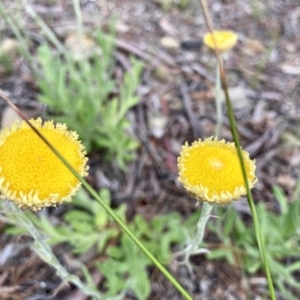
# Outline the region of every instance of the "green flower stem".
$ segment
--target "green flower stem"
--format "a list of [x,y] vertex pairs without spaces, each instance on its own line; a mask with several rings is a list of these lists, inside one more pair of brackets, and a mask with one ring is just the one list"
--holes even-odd
[[[213,37],[215,48],[215,53],[218,63],[220,75],[221,84],[224,91],[228,117],[230,124],[232,135],[236,146],[244,180],[245,185],[246,187],[248,203],[249,204],[254,223],[256,237],[259,249],[264,266],[268,282],[268,286],[270,294],[272,300],[276,300],[275,292],[269,266],[269,263],[267,258],[264,240],[261,230],[259,221],[249,185],[246,173],[246,170],[241,149],[234,115],[229,94],[228,89],[225,70],[224,70],[222,61],[219,49],[216,47],[216,43]],[[206,0],[199,0],[202,7],[207,27],[212,34],[213,32],[213,27]]]
[[65,268],[61,265],[52,251],[51,247],[47,244],[43,237],[40,233],[36,228],[27,215],[21,209],[17,207],[12,203],[3,207],[6,213],[10,218],[15,219],[15,223],[24,228],[28,231],[34,240],[32,248],[38,254],[40,258],[48,264],[52,266],[56,271],[58,276],[67,282],[71,282],[83,291],[87,295],[94,297],[94,299],[103,299],[103,296],[97,291],[95,287],[88,286],[81,281],[78,276],[69,274]]
[[120,219],[110,207],[110,206],[105,203],[98,194],[76,171],[70,164],[50,143],[24,116],[16,106],[6,97],[4,93],[0,89],[0,95],[23,119],[31,128],[56,155],[82,184],[86,189],[103,207],[107,212],[119,225],[123,230],[134,242],[144,253],[156,266],[174,286],[182,295],[185,299],[189,300],[193,300],[191,296],[188,293],[180,284],[169,272],[151,253],[139,240],[123,221]]
[[267,278],[270,295],[272,300],[276,300],[276,297],[273,284],[266,252],[264,239],[262,233],[259,220],[257,214],[251,191],[249,187],[249,183],[247,178],[246,171],[240,143],[233,110],[232,107],[230,97],[228,92],[228,88],[224,69],[220,67],[221,82],[222,84],[226,101],[226,105],[228,113],[228,117],[230,124],[231,130],[238,154],[244,180],[245,185],[246,187],[248,203],[249,204],[254,223],[255,232],[258,245],[264,266]]
[[216,66],[216,79],[215,98],[216,107],[217,117],[217,122],[215,132],[215,136],[218,138],[220,138],[220,134],[222,123],[223,116],[222,113],[221,92],[222,93],[220,76],[219,67],[218,63]]

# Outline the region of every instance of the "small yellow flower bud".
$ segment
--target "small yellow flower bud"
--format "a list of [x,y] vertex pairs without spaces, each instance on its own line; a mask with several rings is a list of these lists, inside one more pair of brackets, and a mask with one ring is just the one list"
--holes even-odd
[[[210,32],[209,32],[204,35],[203,40],[204,44],[211,49],[215,49],[215,43],[217,44],[216,45],[219,51],[224,52],[234,47],[238,39],[238,35],[235,32],[231,31],[214,31],[212,35]],[[214,39],[216,41],[215,42],[214,44]]]

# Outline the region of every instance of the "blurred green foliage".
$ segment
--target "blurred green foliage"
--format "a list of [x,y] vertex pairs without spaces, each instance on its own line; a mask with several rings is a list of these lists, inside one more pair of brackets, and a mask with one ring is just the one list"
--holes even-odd
[[168,12],[169,11],[175,7],[177,7],[182,10],[187,8],[191,1],[192,0],[155,0],[155,2],[161,6],[163,10]]
[[[106,258],[105,260],[96,262],[96,266],[105,278],[106,297],[116,297],[124,294],[129,291],[133,292],[139,300],[148,299],[151,289],[148,273],[148,268],[154,264],[147,258],[133,242],[116,224],[100,204],[96,201],[91,200],[85,191],[81,190],[73,199],[72,204],[74,207],[65,214],[62,223],[55,225],[52,224],[48,217],[40,217],[29,211],[26,212],[34,224],[47,238],[49,245],[55,245],[63,243],[69,243],[72,247],[73,254],[82,254],[95,247],[98,254]],[[140,215],[136,215],[133,221],[128,225],[137,237],[160,262],[167,265],[170,262],[172,253],[171,248],[175,245],[181,245],[185,240],[185,235],[186,229],[182,226],[180,216],[176,213],[171,214],[156,216],[151,220],[146,220]],[[14,227],[8,227],[5,233],[16,235],[28,233],[24,228]],[[126,207],[124,204],[115,209],[115,213],[122,219],[125,220],[125,215]],[[102,189],[100,195],[103,200],[110,205],[110,196],[108,190]],[[87,269],[85,277],[89,278]]]
[[39,100],[50,108],[56,121],[67,123],[70,128],[78,133],[88,151],[96,148],[104,150],[105,157],[110,161],[116,160],[120,168],[124,170],[127,162],[133,159],[138,143],[130,134],[130,123],[127,117],[128,111],[139,102],[139,98],[135,93],[140,80],[141,73],[143,66],[141,62],[131,58],[131,69],[124,74],[123,82],[119,86],[113,77],[113,70],[115,65],[113,57],[114,47],[114,34],[104,34],[97,30],[96,40],[102,55],[97,52],[88,57],[83,57],[79,60],[74,58],[71,52],[67,50],[64,54],[58,55],[52,52],[48,44],[44,44],[38,48],[37,59],[41,67],[40,72],[36,73],[36,80],[39,90]]
[[[294,279],[294,272],[300,270],[300,201],[298,200],[288,204],[288,201],[282,190],[276,185],[273,190],[275,196],[278,201],[280,208],[280,213],[276,215],[268,211],[265,204],[261,201],[257,206],[257,212],[265,242],[267,255],[274,282],[286,299],[295,299],[291,292],[292,287],[300,290],[300,283]],[[210,259],[218,259],[223,258],[232,264],[237,265],[247,272],[253,274],[263,270],[263,266],[255,236],[255,232],[253,223],[246,224],[235,210],[231,208],[218,208],[218,215],[223,215],[223,217],[207,224],[209,228],[220,239],[221,243],[214,250],[211,244],[207,246],[211,250],[207,256]]]

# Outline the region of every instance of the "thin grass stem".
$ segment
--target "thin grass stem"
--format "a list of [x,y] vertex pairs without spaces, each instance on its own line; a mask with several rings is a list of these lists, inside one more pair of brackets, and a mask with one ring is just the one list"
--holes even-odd
[[215,94],[216,100],[215,98],[217,116],[217,120],[215,132],[215,136],[218,138],[220,138],[221,129],[222,125],[223,118],[222,107],[221,97],[222,93],[220,75],[219,66],[217,63],[216,68],[216,85]]
[[44,32],[49,39],[56,47],[60,53],[62,53],[66,54],[66,51],[64,47],[56,36],[53,32],[40,16],[34,11],[30,5],[23,1],[22,1],[24,9],[34,20],[37,24]]
[[257,242],[266,273],[270,295],[272,300],[276,300],[276,297],[273,284],[272,278],[268,261],[267,257],[265,244],[260,225],[251,191],[249,187],[249,183],[247,178],[245,165],[244,162],[240,143],[237,129],[234,115],[229,95],[227,86],[226,77],[225,78],[225,82],[223,79],[222,82],[226,101],[226,105],[228,113],[228,117],[233,137],[237,150],[241,166],[247,193],[247,197],[253,220]]
[[73,0],[73,5],[77,21],[77,26],[80,39],[80,41],[82,36],[83,30],[83,23],[81,10],[80,5],[80,1],[78,0]]
[[275,293],[271,274],[269,264],[267,257],[265,244],[255,206],[246,173],[246,170],[243,157],[236,124],[234,115],[228,90],[228,88],[225,69],[224,68],[221,57],[220,52],[216,44],[213,33],[213,28],[206,0],[200,0],[200,3],[203,9],[206,22],[208,28],[212,35],[215,46],[215,53],[218,63],[218,68],[219,66],[221,84],[225,95],[225,100],[227,109],[227,113],[234,142],[236,146],[239,159],[246,189],[248,202],[251,212],[254,224],[255,232],[256,237],[261,257],[264,267],[267,278],[270,295],[272,300],[276,300],[276,296]]
[[16,24],[16,20],[14,20],[10,17],[5,8],[1,0],[0,2],[0,14],[11,29],[13,33],[16,37],[20,44],[20,49],[25,58],[36,68],[36,64],[34,60],[32,59],[29,48],[28,43],[24,37]]

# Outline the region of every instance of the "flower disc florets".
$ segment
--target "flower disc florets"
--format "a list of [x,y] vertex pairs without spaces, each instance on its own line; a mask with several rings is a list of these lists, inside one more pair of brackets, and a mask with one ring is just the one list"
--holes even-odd
[[[179,180],[188,192],[199,201],[205,201],[210,203],[227,204],[241,196],[246,194],[246,189],[237,151],[234,143],[227,143],[223,140],[217,141],[213,136],[202,141],[194,141],[190,147],[187,142],[183,147],[178,160]],[[249,158],[249,153],[242,151],[243,158],[245,164],[249,187],[252,188],[257,180],[255,173],[255,162]]]
[[235,32],[231,31],[214,31],[213,34],[209,32],[204,35],[203,40],[204,44],[211,49],[215,50],[215,43],[219,51],[224,52],[234,47],[238,39],[238,35]]
[[[6,128],[1,131],[0,136],[0,186],[1,198],[15,202],[20,208],[29,208],[35,211],[48,206],[54,206],[65,201],[71,201],[71,196],[75,194],[81,184],[78,180],[72,173],[25,122],[16,121],[10,129]],[[42,118],[30,120],[31,124],[35,126],[46,139],[53,145],[81,176],[86,176],[88,168],[86,165],[87,159],[85,156],[86,152],[84,147],[78,140],[78,135],[72,131],[68,131],[65,124],[58,123],[54,125],[53,121],[47,121],[42,126]]]

